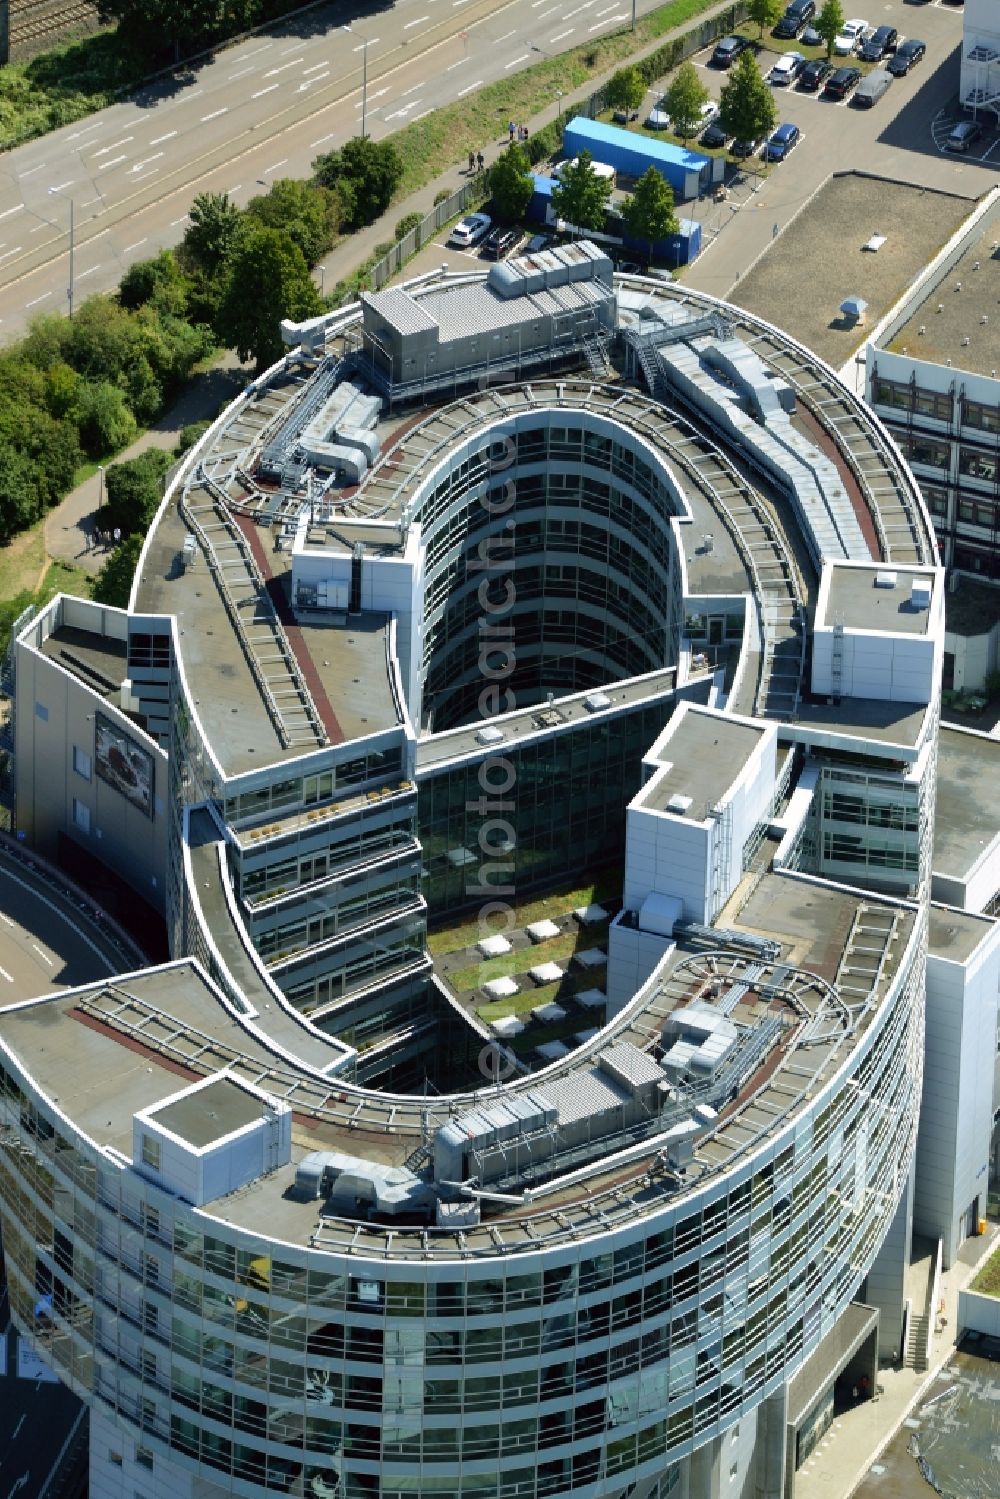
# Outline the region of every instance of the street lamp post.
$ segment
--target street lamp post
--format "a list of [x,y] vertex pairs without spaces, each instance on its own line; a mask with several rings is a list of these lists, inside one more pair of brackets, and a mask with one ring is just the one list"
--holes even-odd
[[58,189],[50,186],[48,190],[50,194],[67,197],[69,204],[69,264],[68,307],[69,317],[72,321],[74,310],[74,269],[75,245],[74,222],[74,201],[73,197],[62,192]]
[[[366,138],[367,90],[367,60],[368,38],[362,38],[363,48],[363,72],[362,95],[362,139]],[[352,35],[358,35],[350,25],[344,25],[343,30]]]
[[637,0],[632,0],[631,13],[631,29],[634,33],[636,29],[636,18]]

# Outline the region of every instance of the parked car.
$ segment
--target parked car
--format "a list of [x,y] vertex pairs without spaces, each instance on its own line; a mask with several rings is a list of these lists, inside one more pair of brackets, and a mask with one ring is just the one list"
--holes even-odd
[[782,55],[773,66],[769,75],[769,80],[772,84],[785,85],[797,78],[806,64],[806,59],[802,54],[796,51],[791,51]]
[[635,122],[638,118],[639,113],[638,110],[627,111],[623,109],[614,110],[613,119],[615,123],[624,124]]
[[492,218],[484,213],[478,212],[467,216],[454,226],[449,241],[458,248],[468,248],[478,243],[489,231],[492,225]]
[[868,27],[866,21],[859,19],[853,19],[845,22],[841,30],[837,35],[834,41],[833,51],[837,55],[850,55],[856,52],[863,43]]
[[975,120],[958,122],[953,128],[945,142],[945,150],[957,153],[964,153],[983,135],[983,128],[980,122]]
[[752,156],[760,149],[761,143],[760,138],[739,138],[734,140],[730,148],[731,154],[737,158],[746,158]]
[[911,38],[899,44],[893,57],[887,62],[887,70],[896,77],[902,77],[926,55],[926,45],[922,40]]
[[699,111],[700,124],[698,128],[700,129],[711,121],[717,116],[719,109],[719,101],[711,99],[701,105]]
[[823,38],[813,24],[808,24],[800,35],[799,40],[802,45],[808,47],[823,46]]
[[857,67],[845,66],[837,69],[828,79],[825,86],[825,93],[836,99],[845,99],[860,82],[862,75]]
[[788,39],[795,38],[816,13],[815,0],[792,0],[782,17],[778,21],[773,33],[775,37]]
[[798,88],[807,91],[817,91],[822,87],[833,71],[832,65],[824,59],[816,59],[806,64],[798,78]]
[[504,228],[498,226],[489,233],[482,244],[482,253],[484,258],[498,260],[506,257],[519,242],[523,233],[517,228]]
[[898,43],[898,31],[893,27],[886,25],[879,25],[865,40],[860,50],[860,56],[863,61],[870,62],[879,62],[896,51]]
[[524,254],[534,254],[539,253],[547,249],[553,242],[553,236],[548,234],[539,233],[532,236],[527,242],[524,248]]
[[893,81],[892,76],[886,68],[875,68],[865,77],[855,92],[853,102],[856,108],[869,108],[875,105],[883,96],[887,92]]
[[663,106],[664,101],[661,99],[647,117],[645,123],[646,127],[652,129],[669,130],[671,126],[671,117]]
[[724,146],[729,138],[727,133],[718,120],[713,120],[702,133],[700,139],[702,145],[709,149],[719,149]]
[[714,66],[727,69],[750,45],[750,38],[735,33],[724,38],[716,45],[711,57],[711,61]]
[[792,123],[781,123],[773,133],[767,143],[764,155],[766,161],[779,162],[785,159],[799,141],[801,133],[799,127]]

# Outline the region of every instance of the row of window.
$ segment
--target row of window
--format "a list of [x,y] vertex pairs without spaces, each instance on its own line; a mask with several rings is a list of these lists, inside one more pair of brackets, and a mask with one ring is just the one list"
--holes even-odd
[[[951,392],[936,392],[920,386],[913,382],[899,382],[877,376],[873,383],[873,401],[877,404],[948,422],[952,420],[954,412],[954,398]],[[959,405],[960,420],[963,425],[987,432],[1000,433],[1000,403],[981,403],[962,396]]]
[[348,788],[383,781],[400,774],[402,766],[402,750],[395,747],[390,749],[375,751],[346,760],[325,771],[305,776],[287,777],[250,791],[226,798],[224,806],[225,819],[232,825],[238,825],[244,821],[300,805],[310,806],[326,800]]

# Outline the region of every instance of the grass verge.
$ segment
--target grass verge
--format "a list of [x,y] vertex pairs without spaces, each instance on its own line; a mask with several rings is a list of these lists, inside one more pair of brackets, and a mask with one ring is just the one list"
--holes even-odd
[[30,603],[40,607],[60,591],[86,598],[90,596],[91,578],[83,570],[47,557],[44,540],[44,521],[40,521],[28,531],[21,533],[0,551],[0,656],[7,650],[12,623]]
[[970,1289],[974,1292],[995,1297],[1000,1297],[1000,1249],[998,1249],[972,1282]]
[[407,197],[472,152],[495,140],[506,142],[508,121],[526,121],[553,104],[558,97],[596,79],[659,39],[710,9],[715,0],[672,0],[638,22],[635,32],[625,29],[583,44],[557,57],[547,58],[512,77],[490,84],[459,102],[444,107],[400,130],[393,138],[405,165],[397,197]]
[[[621,898],[622,869],[617,868],[602,873],[589,883],[558,888],[547,894],[514,904],[515,925],[522,929],[528,924],[545,919],[552,919],[582,906]],[[454,926],[442,926],[428,935],[428,949],[433,958],[472,947],[484,935],[475,918]]]

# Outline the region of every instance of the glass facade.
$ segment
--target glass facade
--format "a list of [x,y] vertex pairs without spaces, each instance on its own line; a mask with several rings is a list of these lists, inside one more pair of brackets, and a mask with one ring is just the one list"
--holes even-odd
[[420,775],[418,813],[426,876],[423,888],[430,918],[496,898],[509,899],[559,879],[569,870],[590,870],[624,860],[626,806],[641,786],[642,756],[664,727],[675,707],[672,695],[596,723],[587,721],[534,743],[503,746],[502,758],[479,755],[474,761]]
[[[67,1383],[136,1434],[150,1453],[164,1453],[241,1493],[297,1491],[315,1475],[350,1499],[373,1495],[520,1496],[608,1493],[653,1474],[665,1475],[692,1447],[729,1426],[790,1377],[854,1297],[891,1220],[914,1147],[922,1044],[922,943],[917,930],[894,988],[856,1049],[845,1079],[823,1087],[796,1121],[777,1127],[760,1152],[679,1196],[657,1193],[594,1238],[566,1239],[503,1258],[417,1256],[407,1264],[293,1248],[192,1210],[57,1126],[6,1059],[0,1074],[0,1205],[14,1313]],[[399,1228],[399,1247],[416,1231]]]

